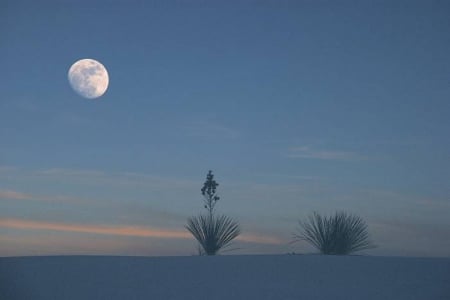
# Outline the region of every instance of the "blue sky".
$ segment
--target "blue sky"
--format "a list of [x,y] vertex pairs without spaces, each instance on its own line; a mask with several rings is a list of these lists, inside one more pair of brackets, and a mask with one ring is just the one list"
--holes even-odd
[[[277,253],[314,251],[307,244],[288,244],[298,221],[315,210],[324,213],[342,210],[358,214],[367,221],[377,248],[367,253],[386,255],[448,256],[450,252],[450,184],[450,59],[450,5],[445,1],[292,1],[155,1],[3,1],[0,8],[0,57],[4,71],[0,76],[0,255],[74,254],[190,255],[195,252],[195,244],[183,229],[187,217],[202,211],[200,190],[209,169],[214,170],[222,198],[216,209],[240,220],[244,233],[235,253]],[[67,80],[67,73],[72,63],[84,57],[99,60],[108,69],[110,80],[108,92],[96,100],[83,99],[72,90]]]

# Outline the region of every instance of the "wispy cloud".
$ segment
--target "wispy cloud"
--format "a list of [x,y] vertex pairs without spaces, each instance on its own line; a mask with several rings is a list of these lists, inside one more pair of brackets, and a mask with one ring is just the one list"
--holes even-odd
[[380,220],[373,222],[369,222],[369,227],[373,235],[373,239],[379,247],[372,253],[378,253],[382,255],[419,256],[438,256],[447,257],[450,250],[450,230],[448,226],[438,226],[426,223],[411,222],[411,220]]
[[256,172],[251,175],[253,175],[257,177],[268,178],[280,178],[284,179],[301,180],[317,180],[322,179],[318,176],[308,175],[295,175],[278,173],[270,172]]
[[187,124],[182,127],[186,135],[192,137],[196,137],[208,139],[214,138],[217,139],[234,139],[239,138],[241,134],[236,130],[232,128],[214,122],[204,121],[197,122],[192,122]]
[[11,190],[0,190],[0,199],[15,200],[25,200],[33,198],[31,197],[33,196],[24,193]]
[[52,169],[48,169],[36,171],[36,174],[40,176],[70,178],[90,181],[92,183],[96,182],[101,183],[117,185],[144,185],[149,187],[151,186],[164,188],[178,186],[191,186],[198,183],[194,181],[190,180],[168,177],[144,174],[143,173],[127,172],[106,172],[97,170],[93,170],[54,168]]
[[131,172],[117,172],[85,169],[54,168],[31,170],[12,167],[4,167],[0,166],[0,177],[13,178],[21,181],[28,180],[67,181],[71,183],[79,183],[91,185],[135,186],[141,186],[157,188],[180,187],[188,188],[199,185],[197,181],[172,177]]
[[55,168],[51,168],[49,169],[38,170],[34,172],[38,175],[49,176],[74,176],[78,177],[80,176],[84,177],[88,176],[92,177],[94,176],[98,177],[107,175],[105,172],[96,170],[81,170],[73,169]]
[[[106,235],[138,237],[147,237],[169,239],[192,239],[192,235],[185,230],[177,230],[160,228],[156,228],[145,226],[115,225],[91,225],[71,223],[71,224],[59,222],[36,221],[11,218],[6,218],[4,219],[0,219],[0,228],[22,229],[29,230],[43,230],[67,232]],[[237,240],[244,242],[264,244],[278,244],[282,241],[275,237],[251,233],[239,236]]]
[[0,189],[0,200],[25,200],[36,201],[66,203],[70,202],[71,203],[87,203],[90,201],[87,199],[83,199],[76,197],[60,195],[37,195],[21,192],[20,191]]
[[276,237],[264,235],[256,234],[242,234],[236,238],[236,240],[244,242],[252,243],[265,244],[272,244],[277,245],[283,243],[282,240]]
[[14,172],[18,170],[18,168],[17,167],[9,166],[0,166],[0,172],[4,172],[6,173],[10,172]]
[[292,147],[288,149],[287,157],[292,158],[312,159],[329,160],[361,160],[366,158],[361,155],[354,152],[343,151],[327,150],[320,150],[314,149],[309,146],[299,146],[297,147]]
[[34,221],[18,219],[0,219],[0,227],[12,228],[17,229],[40,230],[61,231],[68,232],[87,233],[92,234],[111,235],[126,236],[145,237],[168,238],[190,238],[188,232],[182,231],[136,226],[118,226],[96,225],[73,224],[39,221]]

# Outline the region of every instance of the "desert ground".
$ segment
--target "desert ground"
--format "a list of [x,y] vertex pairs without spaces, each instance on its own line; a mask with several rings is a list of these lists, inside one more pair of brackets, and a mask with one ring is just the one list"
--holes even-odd
[[226,255],[220,256],[153,257],[89,256],[17,257],[0,258],[0,299],[9,300],[72,300],[106,299],[110,300],[129,299],[305,299],[328,300],[332,299],[399,300],[450,300],[450,258],[417,258],[358,256],[290,255]]

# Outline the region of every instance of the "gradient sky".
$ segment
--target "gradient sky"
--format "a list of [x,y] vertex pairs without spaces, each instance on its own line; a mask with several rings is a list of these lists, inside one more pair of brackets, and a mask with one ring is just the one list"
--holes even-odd
[[[0,256],[57,254],[196,255],[196,244],[184,228],[187,217],[202,212],[201,188],[209,168],[214,172],[221,198],[216,209],[240,221],[243,231],[231,254],[309,252],[315,251],[305,243],[289,244],[298,221],[314,211],[327,214],[340,209],[364,217],[377,248],[365,253],[379,255],[450,256],[450,5],[448,1],[136,1],[5,1],[0,3],[0,61],[4,71],[0,75]],[[84,57],[99,60],[108,69],[111,85],[104,96],[95,100],[83,99],[70,88],[66,75],[72,63]]]

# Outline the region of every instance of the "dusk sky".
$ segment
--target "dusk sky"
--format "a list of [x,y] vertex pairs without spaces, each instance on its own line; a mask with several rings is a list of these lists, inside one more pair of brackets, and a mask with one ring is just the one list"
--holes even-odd
[[[378,248],[363,252],[370,255],[450,256],[450,1],[194,1],[35,1],[7,0],[0,3],[0,60],[3,71],[0,76],[0,256],[61,254],[188,255],[197,254],[196,242],[184,227],[187,218],[204,211],[200,190],[210,169],[219,183],[217,211],[239,220],[243,232],[227,254],[310,253],[316,251],[304,242],[290,244],[299,221],[315,211],[325,214],[341,211],[358,214],[368,223],[371,238]],[[85,57],[100,61],[109,72],[109,89],[98,99],[84,99],[70,87],[66,73],[74,62]]]

